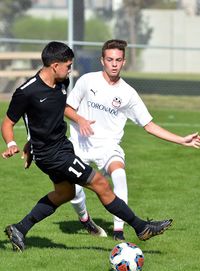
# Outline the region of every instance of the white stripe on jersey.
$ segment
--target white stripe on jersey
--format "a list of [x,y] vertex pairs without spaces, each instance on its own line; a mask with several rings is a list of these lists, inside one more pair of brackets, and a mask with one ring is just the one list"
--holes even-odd
[[34,78],[31,79],[25,84],[21,87],[19,88],[23,90],[25,88],[36,81],[37,80],[35,76]]
[[24,119],[25,125],[27,129],[27,139],[29,142],[30,138],[30,132],[28,124],[28,117],[26,113],[25,112]]

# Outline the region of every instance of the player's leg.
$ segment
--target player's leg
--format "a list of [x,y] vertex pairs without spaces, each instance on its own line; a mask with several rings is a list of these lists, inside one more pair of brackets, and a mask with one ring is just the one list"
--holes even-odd
[[145,221],[135,215],[133,211],[130,209],[126,203],[114,194],[110,185],[106,178],[102,176],[98,171],[94,176],[90,182],[87,182],[86,187],[94,191],[98,196],[101,202],[108,211],[112,214],[120,218],[134,228],[135,231],[139,239],[144,241],[154,236],[158,235],[162,233],[172,225],[172,219],[169,219],[161,221]]
[[[116,142],[109,142],[109,144],[104,145],[104,147],[103,151],[101,155],[101,160],[100,160],[103,167],[103,171],[111,177],[113,184],[113,190],[115,194],[127,204],[128,200],[127,183],[125,169],[124,171],[125,165],[125,155],[123,149],[119,146],[121,145],[114,143]],[[125,239],[123,230],[124,228],[124,221],[119,218],[120,217],[114,216],[114,218],[113,236],[115,240],[124,241]]]
[[[105,231],[98,225],[93,221],[87,209],[86,202],[86,196],[83,187],[76,185],[76,194],[73,200],[71,200],[71,203],[74,209],[78,216],[79,220],[84,228],[88,231],[88,233],[93,235],[95,236],[106,237],[107,235]],[[85,148],[82,150],[81,146],[85,146],[83,141],[81,145],[80,142],[76,142],[72,141],[76,155],[81,158],[84,163],[86,164],[90,164],[91,159],[90,148]]]
[[86,206],[86,197],[85,193],[83,189],[84,188],[78,185],[75,185],[75,197],[70,201],[75,211],[78,215],[79,219],[85,221],[83,220],[87,220],[88,216],[88,214]]
[[[113,190],[115,194],[127,204],[128,200],[128,194],[127,183],[126,174],[124,168],[124,161],[119,156],[115,156],[110,159],[107,169],[108,174],[110,175],[113,183]],[[124,221],[122,220],[116,216],[114,216],[114,221],[113,236],[115,240],[124,241],[125,239],[123,230],[124,228]]]
[[6,227],[5,232],[8,236],[13,246],[13,249],[16,250],[23,251],[25,247],[24,242],[25,237],[29,230],[37,223],[41,221],[54,213],[59,206],[64,203],[70,200],[74,197],[75,193],[75,185],[69,183],[65,181],[60,183],[54,184],[54,190],[47,195],[40,199],[32,210],[19,222],[15,224]]
[[90,234],[95,236],[106,237],[107,237],[107,235],[103,228],[102,228],[93,221],[87,210],[86,205],[86,198],[85,193],[82,186],[76,185],[76,195],[71,202],[72,205],[78,215],[80,221],[83,226],[88,232]]

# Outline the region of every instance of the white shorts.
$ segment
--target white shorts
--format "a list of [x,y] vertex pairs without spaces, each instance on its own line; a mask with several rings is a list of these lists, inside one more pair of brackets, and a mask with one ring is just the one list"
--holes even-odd
[[83,161],[84,163],[88,164],[93,163],[97,166],[99,170],[102,170],[106,172],[111,162],[116,161],[120,161],[125,164],[125,154],[123,150],[118,143],[114,143],[102,141],[101,145],[99,141],[97,146],[90,146],[86,148],[82,145],[79,143],[72,140],[71,140],[73,144],[75,152],[76,155],[80,157]]

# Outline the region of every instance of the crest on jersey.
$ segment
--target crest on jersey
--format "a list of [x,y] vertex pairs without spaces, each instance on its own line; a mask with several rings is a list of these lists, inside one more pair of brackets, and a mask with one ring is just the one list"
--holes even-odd
[[62,84],[62,91],[63,95],[66,95],[67,94],[66,89],[64,84]]
[[112,102],[113,107],[118,108],[121,106],[122,100],[120,97],[114,97],[113,101]]

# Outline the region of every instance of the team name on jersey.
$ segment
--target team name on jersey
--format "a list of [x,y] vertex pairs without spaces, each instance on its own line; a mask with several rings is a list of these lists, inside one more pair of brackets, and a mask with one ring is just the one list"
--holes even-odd
[[90,107],[91,107],[98,110],[104,111],[112,115],[113,115],[117,116],[118,114],[118,110],[116,109],[111,108],[103,105],[104,104],[95,103],[97,102],[88,101],[87,103],[89,108]]

